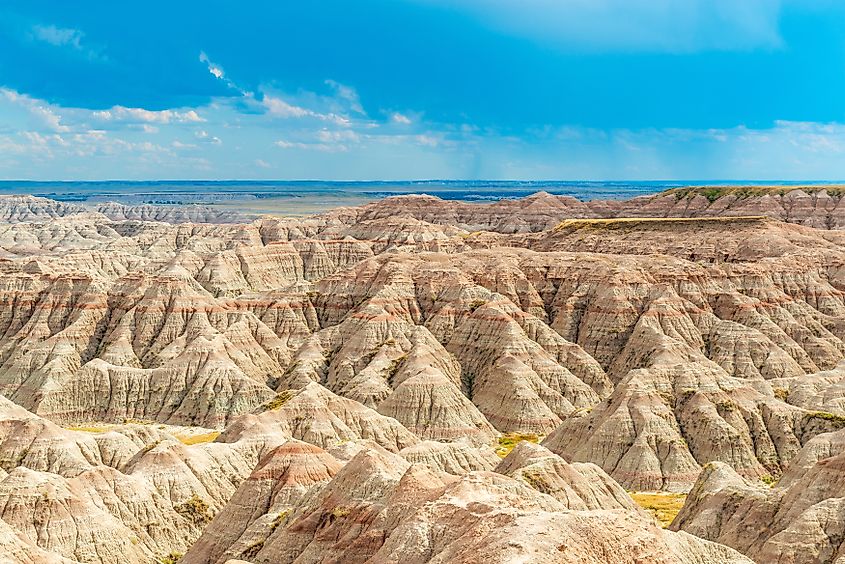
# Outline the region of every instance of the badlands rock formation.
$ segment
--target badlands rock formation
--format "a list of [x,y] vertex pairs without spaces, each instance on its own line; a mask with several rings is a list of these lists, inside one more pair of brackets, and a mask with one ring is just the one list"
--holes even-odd
[[[0,484],[0,547],[13,562],[479,562],[834,562],[843,556],[845,486],[838,461],[845,447],[845,234],[818,217],[838,191],[689,190],[619,202],[585,202],[539,194],[522,200],[472,206],[413,195],[301,219],[208,216],[175,208],[103,206],[95,210],[25,196],[0,199]],[[690,492],[687,504],[668,532],[637,506],[625,490]],[[503,461],[494,448],[521,440]],[[795,199],[789,218],[774,213]]]

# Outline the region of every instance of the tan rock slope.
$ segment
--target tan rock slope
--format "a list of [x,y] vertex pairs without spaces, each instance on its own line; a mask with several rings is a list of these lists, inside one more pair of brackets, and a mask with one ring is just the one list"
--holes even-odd
[[687,503],[672,525],[673,530],[682,530],[732,546],[760,562],[790,562],[794,563],[839,562],[845,554],[845,430],[818,436],[808,443],[796,457],[783,477],[773,487],[746,482],[726,464],[714,463],[705,468],[691,492]]
[[[607,562],[608,554],[620,554],[623,562],[833,562],[842,556],[843,522],[838,460],[845,420],[845,235],[820,214],[841,197],[835,189],[721,189],[679,191],[620,202],[584,202],[542,194],[519,200],[472,206],[420,196],[396,198],[307,218],[227,218],[193,209],[105,206],[95,210],[29,197],[0,197],[0,489],[0,547],[24,562],[174,562],[302,562],[470,562],[485,561]],[[671,532],[662,530],[624,490],[692,491]],[[519,443],[503,461],[496,456],[522,437],[542,444]]]

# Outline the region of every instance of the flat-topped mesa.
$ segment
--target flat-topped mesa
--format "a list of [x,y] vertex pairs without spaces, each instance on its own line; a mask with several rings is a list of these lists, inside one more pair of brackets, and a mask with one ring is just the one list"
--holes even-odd
[[825,229],[845,229],[845,205],[840,205],[845,187],[836,185],[774,186],[711,186],[678,188],[652,195],[640,196],[626,200],[579,200],[573,197],[539,192],[520,199],[506,199],[485,203],[444,200],[431,196],[409,195],[391,197],[359,208],[356,217],[360,220],[403,215],[433,223],[457,226],[470,231],[493,231],[503,233],[539,232],[553,227],[565,219],[578,218],[673,217],[764,216],[778,220]]

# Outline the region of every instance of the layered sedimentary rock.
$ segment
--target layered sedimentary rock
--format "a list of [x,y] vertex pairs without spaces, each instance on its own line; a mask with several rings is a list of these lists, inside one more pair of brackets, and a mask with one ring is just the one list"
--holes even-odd
[[[834,475],[845,419],[845,235],[815,224],[820,204],[808,205],[803,192],[752,194],[685,192],[619,202],[583,202],[546,195],[479,206],[408,196],[303,219],[263,218],[236,223],[174,211],[106,207],[97,211],[31,198],[0,199],[0,405],[0,546],[35,561],[142,562],[183,558],[187,562],[383,561],[440,562],[539,558],[556,562],[603,562],[611,551],[633,562],[743,562],[746,558],[715,540],[763,562],[798,558],[797,545],[824,562],[840,555],[840,483]],[[635,506],[623,489],[693,491],[674,527],[688,533],[665,532]],[[728,195],[737,201],[722,210],[754,216],[706,219]],[[522,437],[543,444],[519,443],[503,462],[496,456]],[[788,219],[774,213],[792,199],[797,200]],[[751,209],[752,198],[776,203]]]
[[[239,540],[222,554],[200,541],[184,557],[184,563],[223,562],[232,557],[249,562],[290,562],[303,560],[445,562],[477,562],[480,558],[494,562],[511,562],[529,557],[535,561],[576,562],[605,562],[607,551],[614,551],[618,562],[675,562],[679,561],[748,562],[742,556],[725,547],[687,535],[662,531],[629,506],[612,505],[612,510],[572,510],[568,505],[515,479],[492,472],[472,472],[461,477],[439,475],[423,465],[413,465],[387,451],[377,448],[361,451],[327,482],[284,513],[273,512],[261,518],[272,525],[253,529],[258,536],[250,537],[250,545]],[[596,468],[587,476],[570,467],[567,476],[558,478],[585,484],[602,472]],[[272,489],[283,491],[288,478],[283,475]],[[209,527],[224,526],[222,513]],[[247,482],[240,491],[255,487]],[[626,496],[617,485],[615,494]],[[594,493],[602,487],[594,484]],[[525,462],[522,457],[514,466]]]
[[357,210],[338,213],[348,217],[351,212],[359,221],[401,216],[411,217],[431,223],[457,226],[470,231],[493,231],[503,233],[537,232],[553,228],[564,219],[579,218],[584,219],[652,217],[677,218],[764,216],[781,221],[801,224],[821,229],[845,229],[845,206],[842,202],[843,186],[829,186],[708,186],[673,189],[659,194],[636,197],[629,200],[598,200],[582,201],[570,196],[556,196],[543,191],[519,200],[506,199],[488,204],[447,201],[428,195],[391,197],[363,206]]
[[672,525],[673,530],[682,530],[732,546],[760,562],[786,562],[803,563],[840,561],[845,552],[845,430],[818,436],[808,443],[796,457],[783,477],[771,487],[746,481],[727,465],[716,463],[706,466],[689,495],[687,503]]

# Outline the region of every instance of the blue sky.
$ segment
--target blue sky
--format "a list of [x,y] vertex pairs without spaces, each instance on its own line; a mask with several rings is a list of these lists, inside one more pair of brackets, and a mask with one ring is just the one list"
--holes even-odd
[[54,2],[5,0],[0,7],[0,179],[396,179],[427,178],[508,179],[845,179],[845,4],[829,0],[318,0],[239,3],[230,1]]

